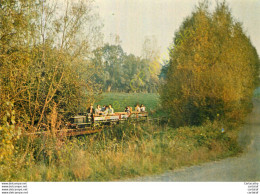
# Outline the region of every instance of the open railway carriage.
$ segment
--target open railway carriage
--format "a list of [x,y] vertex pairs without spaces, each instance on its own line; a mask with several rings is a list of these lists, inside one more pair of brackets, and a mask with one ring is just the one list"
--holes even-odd
[[104,115],[93,115],[84,113],[70,118],[68,126],[69,127],[73,129],[79,129],[94,128],[97,126],[101,126],[107,124],[115,123],[119,123],[121,121],[130,120],[128,119],[134,120],[138,120],[138,121],[142,120],[146,120],[148,117],[148,112],[134,112],[130,113],[122,112],[115,112],[114,114]]
[[[62,130],[58,130],[56,134],[63,134],[67,136],[74,136],[95,133],[101,131],[104,127],[106,125],[114,124],[128,120],[132,120],[133,122],[145,120],[148,118],[148,112],[134,112],[130,113],[122,112],[116,112],[116,113],[108,115],[93,115],[84,113],[71,117],[66,125],[66,128]],[[27,133],[26,135],[42,135],[49,134],[49,132],[45,130],[41,131],[39,131],[31,133]]]

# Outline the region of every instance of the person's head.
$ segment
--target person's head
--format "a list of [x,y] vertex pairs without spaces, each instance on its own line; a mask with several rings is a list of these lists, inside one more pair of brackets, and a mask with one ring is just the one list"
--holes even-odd
[[97,108],[100,108],[100,105],[97,105]]
[[105,106],[106,111],[109,107],[107,106]]
[[139,107],[139,104],[136,104],[136,107]]
[[90,108],[93,109],[93,105],[91,103]]
[[143,104],[141,104],[140,107],[143,107]]
[[104,109],[106,106],[107,105],[103,105]]
[[109,104],[109,108],[112,108],[112,106],[113,105]]

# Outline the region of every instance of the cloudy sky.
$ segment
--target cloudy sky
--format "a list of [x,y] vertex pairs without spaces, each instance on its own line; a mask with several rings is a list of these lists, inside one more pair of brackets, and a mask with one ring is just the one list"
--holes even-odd
[[[162,55],[167,52],[167,49],[173,38],[174,33],[180,25],[185,17],[189,16],[194,8],[194,6],[198,4],[199,0],[96,0],[100,15],[104,24],[105,43],[111,41],[111,37],[110,34],[118,34],[122,42],[123,49],[128,53],[132,53],[136,55],[140,55],[145,37],[149,37],[153,36],[156,38],[158,46]],[[239,21],[243,23],[243,26],[247,34],[251,39],[254,45],[260,54],[260,41],[259,37],[260,33],[259,21],[260,17],[260,0],[226,0],[232,11],[233,16]],[[208,0],[211,4],[211,8],[215,8],[215,0]]]

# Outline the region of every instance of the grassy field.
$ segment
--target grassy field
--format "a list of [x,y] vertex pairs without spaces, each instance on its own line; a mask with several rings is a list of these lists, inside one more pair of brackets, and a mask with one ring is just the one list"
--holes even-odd
[[97,104],[102,105],[100,106],[112,104],[113,107],[116,112],[120,112],[124,111],[125,107],[128,106],[134,107],[138,102],[139,106],[140,104],[144,104],[146,108],[147,111],[153,111],[158,108],[159,104],[159,94],[151,93],[104,93],[101,100],[95,103],[94,106],[96,107]]

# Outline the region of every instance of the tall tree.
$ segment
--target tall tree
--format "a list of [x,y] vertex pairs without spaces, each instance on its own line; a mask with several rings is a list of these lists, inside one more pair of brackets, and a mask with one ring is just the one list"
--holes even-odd
[[96,77],[97,81],[101,82],[105,90],[105,91],[110,92],[112,88],[113,89],[115,90],[119,88],[120,88],[121,84],[122,74],[123,76],[122,68],[125,54],[123,50],[120,45],[112,45],[106,44],[101,48],[99,48],[94,51],[94,58],[92,59],[96,66],[100,67],[101,71]]
[[145,70],[144,73],[149,74],[149,79],[150,79],[148,83],[149,85],[149,92],[156,92],[159,83],[159,79],[158,77],[160,73],[161,68],[160,59],[159,49],[158,47],[156,38],[153,36],[151,37],[146,37],[144,42],[143,45],[142,56],[143,58],[146,62],[149,73]]
[[259,59],[255,49],[251,43],[250,39],[246,36],[242,29],[242,25],[233,19],[230,11],[225,2],[223,3],[218,3],[214,13],[209,13],[208,3],[201,3],[192,14],[184,21],[179,30],[175,33],[174,44],[171,48],[170,57],[170,62],[165,83],[162,88],[161,93],[162,103],[169,113],[174,123],[178,125],[185,125],[200,124],[208,119],[213,120],[221,118],[234,123],[241,121],[245,116],[249,109],[252,95],[259,73]]

